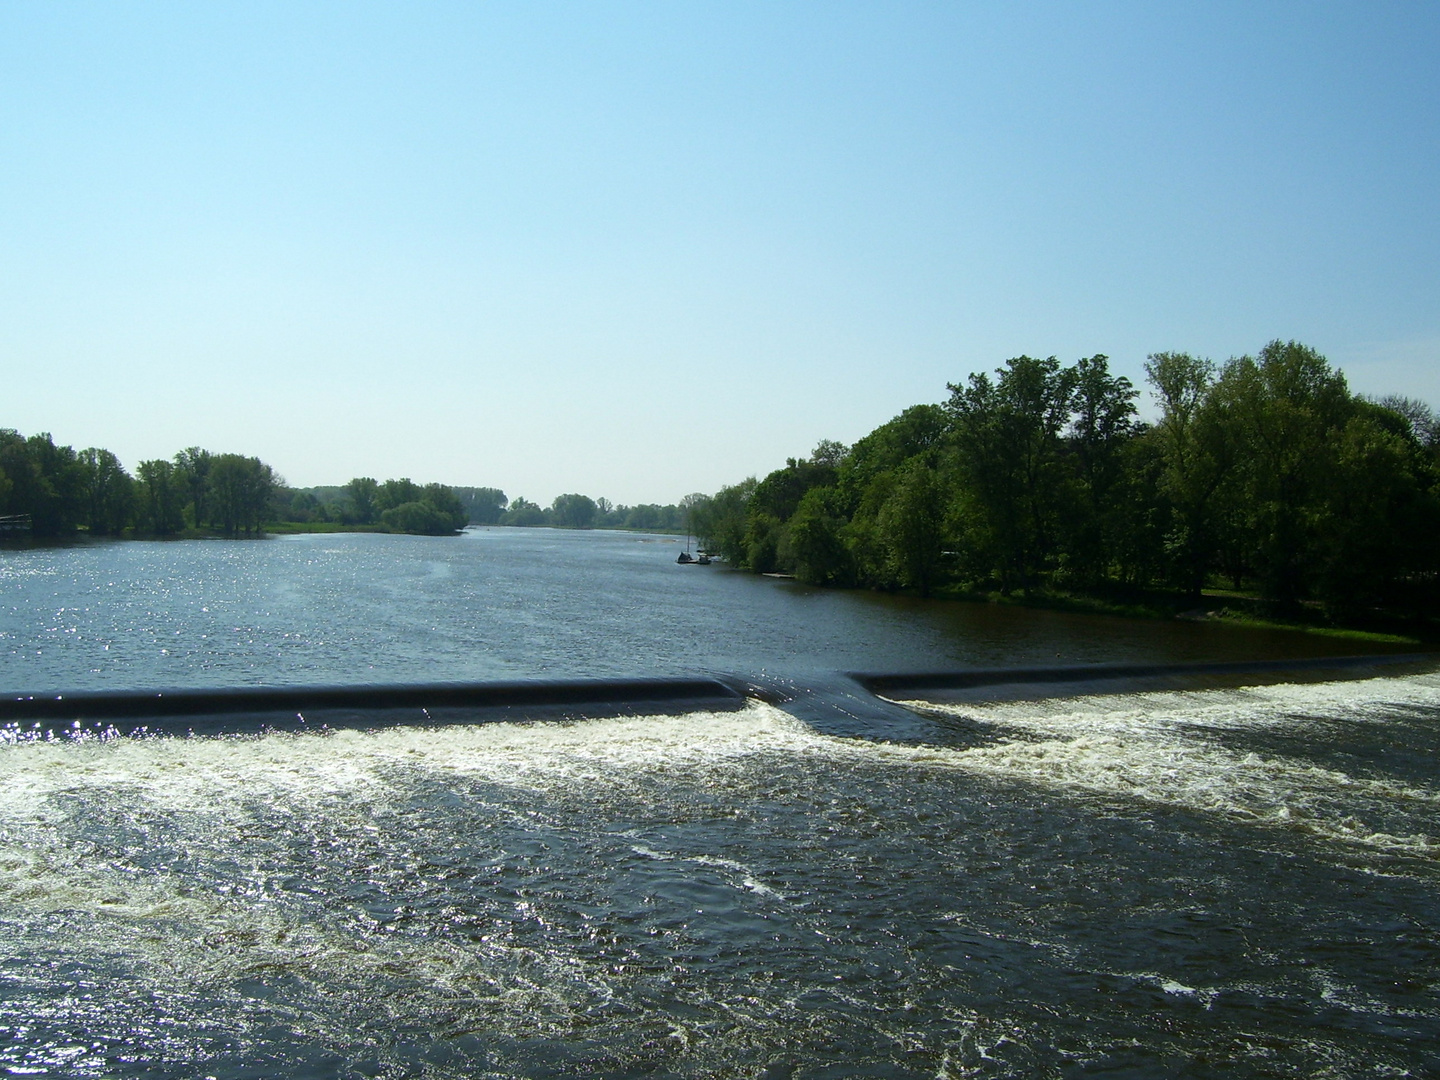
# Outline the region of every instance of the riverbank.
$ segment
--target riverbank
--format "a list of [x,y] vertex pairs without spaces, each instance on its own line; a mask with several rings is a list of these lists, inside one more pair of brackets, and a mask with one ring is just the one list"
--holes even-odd
[[1403,617],[1389,612],[1374,612],[1362,620],[1339,622],[1329,620],[1318,604],[1303,604],[1287,617],[1274,615],[1257,595],[1229,590],[1206,590],[1197,602],[1193,596],[1161,590],[1115,589],[1100,593],[1085,593],[1051,589],[1035,589],[1022,594],[949,588],[934,591],[935,598],[1039,609],[1133,618],[1201,622],[1254,630],[1283,630],[1381,645],[1414,646],[1440,643],[1440,622]]

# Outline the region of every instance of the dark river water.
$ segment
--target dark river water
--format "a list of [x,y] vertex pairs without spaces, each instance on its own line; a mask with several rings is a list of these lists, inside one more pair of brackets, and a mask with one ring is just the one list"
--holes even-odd
[[1252,659],[1354,651],[1354,643],[1290,633],[1244,632],[1211,624],[1098,618],[979,604],[925,602],[870,593],[815,589],[712,567],[675,565],[680,545],[674,538],[616,533],[494,528],[443,538],[365,534],[309,535],[248,542],[124,543],[0,553],[0,690],[30,691],[270,684],[325,684],[772,671],[791,676],[854,669],[878,671],[1074,663],[1109,660]]
[[[69,1077],[1416,1077],[1440,1075],[1440,675],[1411,667],[1378,678],[1011,700],[906,703],[954,738],[903,744],[835,736],[759,700],[728,711],[238,737],[65,738],[13,731],[0,756],[0,1072]],[[1333,640],[1184,623],[1134,622],[823,591],[675,562],[673,541],[624,535],[488,529],[456,539],[323,535],[246,543],[129,544],[0,553],[0,690],[36,691],[729,673],[794,675],[1118,661],[1249,659],[1354,650]]]

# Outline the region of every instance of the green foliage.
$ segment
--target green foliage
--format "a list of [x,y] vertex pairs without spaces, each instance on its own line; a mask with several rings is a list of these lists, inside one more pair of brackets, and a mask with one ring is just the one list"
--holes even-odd
[[571,528],[589,528],[594,525],[597,514],[597,506],[594,500],[582,494],[563,494],[555,498],[551,506],[552,523],[557,526]]
[[856,442],[840,462],[838,470],[838,485],[845,506],[853,515],[868,488],[881,474],[898,468],[917,456],[934,466],[950,435],[950,416],[942,406],[930,404],[913,406]]
[[783,521],[793,515],[806,492],[815,487],[834,485],[839,469],[831,460],[833,453],[830,448],[838,444],[821,443],[821,450],[827,452],[824,458],[801,461],[789,459],[785,467],[771,473],[756,485],[749,501],[755,513],[773,516]]
[[1005,368],[997,369],[995,383],[983,374],[972,374],[965,386],[950,385],[949,407],[962,478],[969,490],[972,530],[986,537],[1002,591],[1036,585],[1044,572],[1055,565],[1059,552],[1056,542],[1066,496],[1067,473],[1062,436],[1068,422],[1077,375],[1075,369],[1063,369],[1054,356],[1043,360],[1022,356],[1009,360]]
[[383,515],[384,510],[398,507],[404,504],[422,501],[422,488],[409,478],[388,479],[379,486],[375,498],[376,509]]
[[381,509],[378,498],[379,490],[379,483],[373,477],[356,477],[349,481],[344,490],[349,507],[349,514],[354,522],[360,524],[371,524],[378,520]]
[[747,513],[749,500],[757,484],[756,478],[752,477],[738,484],[725,487],[695,510],[694,525],[699,546],[703,549],[720,555],[733,566],[740,566],[745,562],[747,551]]
[[1354,397],[1323,356],[1298,343],[1274,341],[1256,356],[1233,359],[1221,368],[1185,353],[1155,353],[1145,367],[1161,415],[1152,427],[1137,422],[1134,387],[1097,354],[1065,367],[1056,358],[1016,357],[995,371],[952,384],[946,405],[916,405],[846,448],[825,441],[807,461],[792,460],[763,479],[725,488],[695,508],[703,541],[736,565],[758,572],[789,571],[809,583],[934,591],[939,588],[1054,596],[1057,589],[1168,588],[1195,598],[1220,573],[1236,588],[1251,587],[1275,610],[1307,604],[1347,620],[1380,607],[1437,613],[1440,585],[1440,423],[1427,405],[1399,397],[1376,403]]
[[1241,555],[1259,583],[1261,592],[1283,609],[1293,608],[1307,593],[1307,578],[1316,556],[1317,533],[1311,526],[1321,512],[1338,464],[1335,457],[1338,437],[1355,411],[1343,377],[1313,350],[1297,344],[1272,341],[1256,359],[1241,357],[1226,364],[1213,391],[1224,414],[1224,425],[1238,447],[1230,495],[1234,523],[1243,536]]
[[538,505],[521,496],[511,502],[508,509],[501,518],[501,524],[509,526],[542,526],[548,523],[545,513]]
[[945,499],[936,470],[917,459],[913,459],[898,471],[894,485],[877,518],[879,536],[885,547],[895,580],[903,586],[914,588],[923,596],[928,596],[939,579],[944,537]]
[[[210,459],[207,504],[209,522],[229,536],[258,535],[265,520],[272,494],[279,482],[272,469],[255,457],[227,453],[216,455]],[[177,468],[173,473],[183,486],[184,478]]]
[[1148,439],[1160,460],[1156,486],[1166,511],[1165,553],[1175,581],[1191,596],[1198,599],[1207,574],[1219,553],[1223,520],[1219,500],[1236,458],[1237,448],[1213,389],[1216,372],[1213,363],[1182,353],[1154,353],[1145,368],[1163,415]]
[[493,525],[499,524],[508,502],[508,498],[502,490],[490,487],[454,488],[455,493],[465,507],[470,524]]
[[1078,585],[1093,586],[1114,572],[1117,546],[1123,542],[1134,508],[1126,501],[1125,453],[1136,431],[1134,400],[1138,395],[1128,378],[1110,376],[1107,356],[1098,355],[1076,362],[1070,401],[1071,421],[1065,449],[1073,460],[1073,486],[1062,516],[1066,533],[1064,548],[1066,575]]
[[[143,536],[169,537],[193,532],[256,536],[268,525],[280,522],[365,525],[385,520],[387,528],[428,533],[452,533],[466,526],[471,510],[451,488],[441,484],[418,485],[407,478],[380,483],[369,477],[355,478],[343,488],[291,489],[259,458],[236,454],[217,454],[192,446],[167,459],[140,461],[132,479],[112,452],[95,446],[78,453],[68,446],[56,446],[48,433],[25,438],[12,429],[0,429],[0,513],[8,529],[27,526],[35,537],[63,537],[83,529],[94,535],[118,536],[130,529]],[[467,488],[473,505],[504,505],[503,491]]]
[[305,523],[328,520],[326,506],[311,492],[285,488],[278,490],[276,502],[283,506],[283,512],[275,514],[276,518],[290,522]]
[[682,508],[675,504],[641,504],[631,507],[616,507],[607,523],[635,531],[648,532],[679,532],[685,529],[684,514]]
[[1305,607],[1350,621],[1380,609],[1440,614],[1440,421],[1426,404],[1398,396],[1377,402],[1356,397],[1322,355],[1296,342],[1272,341],[1256,354],[1217,365],[1182,352],[1153,353],[1145,368],[1160,415],[1152,427],[1136,421],[1133,386],[1097,354],[1064,367],[1054,358],[1015,357],[993,372],[950,385],[947,403],[915,405],[848,447],[830,440],[765,476],[667,505],[622,506],[570,492],[547,509],[502,491],[357,477],[342,488],[290,489],[258,458],[188,447],[170,459],[141,461],[133,479],[110,451],[56,446],[50,437],[0,429],[0,513],[8,530],[28,525],[36,536],[139,534],[170,537],[191,530],[250,536],[278,521],[444,534],[474,523],[693,532],[702,548],[754,572],[788,572],[817,585],[1053,596],[1059,591],[1163,587],[1194,599],[1219,580],[1258,593],[1260,609],[1283,613]]
[[9,482],[5,513],[26,516],[30,519],[32,535],[49,538],[69,536],[84,522],[86,511],[86,482],[84,469],[72,447],[55,445],[49,434],[38,434],[25,439],[12,429],[0,429],[0,467]]
[[[377,504],[385,504],[380,513],[380,522],[390,531],[430,535],[445,535],[459,531],[467,524],[468,514],[460,500],[449,487],[438,483],[430,483],[421,488],[408,479],[386,481],[379,489]],[[401,497],[415,496],[390,506],[387,500]]]
[[118,536],[132,519],[135,497],[134,482],[111,451],[92,447],[81,452],[78,457],[83,474],[86,509],[86,524],[92,534]]
[[777,515],[755,510],[748,513],[743,565],[757,573],[780,572],[782,565],[780,560],[781,546],[785,524]]
[[381,515],[382,522],[390,531],[418,534],[441,535],[455,531],[451,518],[424,501],[416,500],[388,508]]
[[443,517],[445,524],[444,532],[455,532],[461,530],[468,522],[468,513],[461,501],[448,486],[434,482],[424,485],[421,501]]
[[184,487],[172,462],[164,459],[141,461],[137,467],[140,489],[140,510],[139,525],[142,531],[161,537],[176,534],[183,526],[183,509]]
[[841,536],[846,520],[837,510],[838,492],[834,487],[819,487],[808,490],[800,501],[788,527],[788,555],[798,578],[806,583],[825,585],[847,585],[853,582],[853,569],[849,552]]
[[[842,444],[825,439],[808,460],[788,459],[786,466],[757,481],[753,478],[722,490],[714,496],[691,495],[686,501],[694,510],[695,527],[703,547],[720,555],[733,565],[760,573],[789,572],[823,584],[851,583],[849,556],[838,536],[846,521],[842,494],[835,488],[848,452]],[[806,507],[800,518],[801,532],[792,536],[792,524],[803,503]],[[808,492],[825,488],[827,493],[804,503]]]
[[176,471],[176,482],[183,488],[190,503],[190,522],[195,527],[200,527],[209,520],[208,496],[210,485],[211,453],[198,447],[191,447],[176,454],[174,460]]

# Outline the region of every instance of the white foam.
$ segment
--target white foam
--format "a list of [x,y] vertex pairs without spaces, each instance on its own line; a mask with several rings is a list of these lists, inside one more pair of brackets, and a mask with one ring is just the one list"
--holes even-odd
[[[87,855],[63,809],[66,796],[83,792],[92,807],[140,810],[176,834],[175,844],[207,850],[227,837],[261,837],[276,827],[274,819],[326,823],[328,829],[355,835],[379,835],[384,809],[407,794],[415,771],[455,777],[518,790],[584,791],[591,799],[683,772],[691,785],[718,785],[728,765],[761,752],[793,754],[826,742],[779,709],[757,704],[736,712],[608,719],[575,724],[512,724],[235,738],[153,738],[16,743],[0,750],[0,903],[22,905],[31,912],[72,911],[121,920],[180,920],[229,940],[231,923],[251,924],[269,872],[264,865],[241,864],[233,896],[189,895],[175,876],[110,865]],[[738,887],[777,896],[752,868],[727,858],[685,858],[726,871]],[[525,811],[501,796],[486,811],[519,819]],[[239,845],[235,859],[263,859],[264,845]],[[664,859],[667,854],[636,844],[637,853]],[[279,935],[292,940],[298,928],[287,925]]]
[[390,771],[398,766],[463,776],[522,789],[549,790],[562,786],[629,784],[650,775],[723,769],[727,763],[761,753],[800,752],[824,740],[787,713],[755,703],[739,711],[604,719],[578,723],[496,724],[288,735],[234,738],[169,738],[20,742],[0,749],[0,819],[22,816],[55,793],[73,787],[126,787],[160,808],[206,816],[222,812],[236,794],[298,807],[333,803],[337,797],[391,789]]
[[[357,929],[361,918],[319,917],[305,900],[266,893],[274,844],[239,843],[234,890],[190,888],[183,873],[95,852],[72,816],[75,807],[135,813],[134,827],[158,820],[180,855],[231,856],[225,838],[261,836],[279,822],[323,822],[331,835],[383,846],[395,801],[414,804],[416,776],[450,786],[489,813],[532,825],[537,805],[600,806],[631,797],[641,806],[661,787],[703,808],[779,798],[843,800],[847,778],[893,775],[924,786],[939,773],[997,780],[1030,786],[1040,799],[1121,798],[1184,807],[1270,827],[1305,830],[1323,843],[1436,856],[1430,835],[1389,836],[1368,821],[1363,807],[1377,802],[1413,804],[1418,821],[1433,815],[1438,793],[1425,785],[1350,775],[1275,754],[1244,754],[1222,746],[1215,731],[1311,724],[1316,716],[1379,725],[1440,704],[1440,679],[1421,677],[1352,683],[1004,704],[954,710],[990,724],[1002,737],[995,745],[971,749],[877,744],[822,736],[780,710],[756,703],[740,711],[524,725],[513,724],[219,739],[129,739],[20,743],[0,748],[0,906],[13,925],[47,933],[55,918],[70,919],[76,931],[65,947],[78,954],[119,956],[155,988],[189,987],[208,1014],[242,1016],[243,980],[280,974],[298,981],[308,998],[302,1035],[345,1043],[356,1015],[394,1017],[393,1028],[435,1015],[462,1033],[466,1023],[498,1027],[518,1037],[589,1030],[599,1006],[626,994],[626,975],[586,958],[551,934],[536,934],[541,950],[502,935],[450,940],[438,935]],[[784,875],[729,845],[698,853],[656,830],[617,835],[640,857],[693,863],[730,887],[785,901],[765,880]],[[1154,970],[1136,975],[1166,994],[1202,1000],[1214,992]],[[806,790],[806,764],[834,763],[836,786]],[[715,1028],[676,1022],[670,1037],[702,1047]],[[963,1052],[980,1061],[998,1045],[991,1033],[962,1039]],[[755,1000],[755,1031],[783,1003]],[[749,999],[737,995],[716,1005],[744,1020]],[[535,792],[584,797],[548,804],[526,797]],[[399,981],[406,991],[375,997],[374,986]],[[544,907],[520,908],[517,917],[538,919]],[[850,996],[857,1017],[874,1002]],[[956,1004],[951,1021],[977,1024]],[[861,810],[881,816],[887,805],[874,801]],[[1338,985],[1334,998],[1360,998]]]
[[910,706],[979,721],[1002,733],[1002,742],[949,754],[944,764],[978,773],[1064,789],[1133,798],[1305,831],[1328,840],[1428,858],[1440,857],[1440,842],[1427,832],[1396,835],[1366,823],[1356,807],[1370,801],[1422,808],[1440,807],[1440,790],[1391,779],[1360,777],[1277,755],[1235,752],[1217,743],[1211,732],[1313,726],[1317,720],[1341,720],[1376,725],[1392,722],[1407,710],[1440,708],[1440,674],[1331,683],[1282,685],[1234,690],[1147,693],[972,705],[910,701]]
[[[1440,676],[1183,693],[1140,694],[960,707],[916,703],[982,720],[1010,738],[974,749],[876,744],[822,736],[779,709],[756,703],[737,711],[615,718],[575,723],[513,724],[217,739],[130,739],[20,743],[0,748],[0,899],[33,909],[74,910],[130,919],[172,918],[209,926],[253,914],[249,900],[184,896],[167,876],[121,873],[80,859],[55,820],[55,800],[70,791],[103,790],[113,805],[139,804],[195,837],[243,836],[272,827],[275,816],[326,821],[335,829],[376,830],[374,814],[410,786],[416,771],[523,791],[583,791],[589,800],[646,794],[645,785],[681,779],[691,789],[729,791],[742,773],[758,791],[781,781],[784,764],[808,758],[865,763],[868,768],[955,770],[1042,787],[1051,793],[1122,797],[1223,815],[1235,821],[1303,831],[1325,842],[1425,857],[1440,857],[1440,844],[1427,828],[1396,834],[1374,825],[1366,805],[1412,805],[1421,821],[1433,817],[1440,793],[1427,786],[1350,775],[1283,756],[1232,752],[1207,733],[1225,729],[1311,723],[1318,715],[1380,725],[1407,708],[1440,706]],[[723,871],[735,887],[783,899],[764,879],[769,872],[727,857],[687,854],[688,860]],[[675,858],[639,835],[632,850],[651,859]],[[515,802],[496,795],[486,809],[505,816],[525,813]],[[264,880],[264,867],[243,867],[251,886]],[[759,755],[766,761],[758,770],[744,764]]]

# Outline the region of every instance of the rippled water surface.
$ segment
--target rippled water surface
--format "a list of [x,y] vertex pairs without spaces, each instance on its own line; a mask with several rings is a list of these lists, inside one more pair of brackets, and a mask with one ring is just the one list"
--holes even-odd
[[721,566],[676,566],[674,538],[497,527],[443,538],[358,534],[312,535],[243,542],[114,543],[63,549],[0,552],[0,690],[26,691],[134,687],[341,683],[769,671],[791,674],[857,669],[882,671],[1107,660],[1255,658],[1353,650],[1353,645],[1305,635],[1247,632],[1210,625],[1109,619],[963,603],[930,603],[866,593],[819,590],[730,571]]
[[[0,757],[0,1070],[65,1077],[1420,1077],[1440,1074],[1440,674],[1353,681],[969,704],[907,701],[955,739],[910,746],[832,737],[767,704],[723,712],[233,738],[12,739]],[[587,537],[498,537],[571,583],[548,593],[526,587],[483,535],[452,541],[317,537],[259,545],[131,545],[4,557],[6,681],[35,687],[321,681],[899,666],[1038,661],[1233,656],[1294,640],[1233,635],[1213,650],[1211,629],[1035,616],[1033,622],[835,594],[669,564],[674,546],[603,537],[610,576],[560,554]],[[73,620],[34,618],[49,599],[88,595]],[[292,569],[272,580],[245,560]]]

